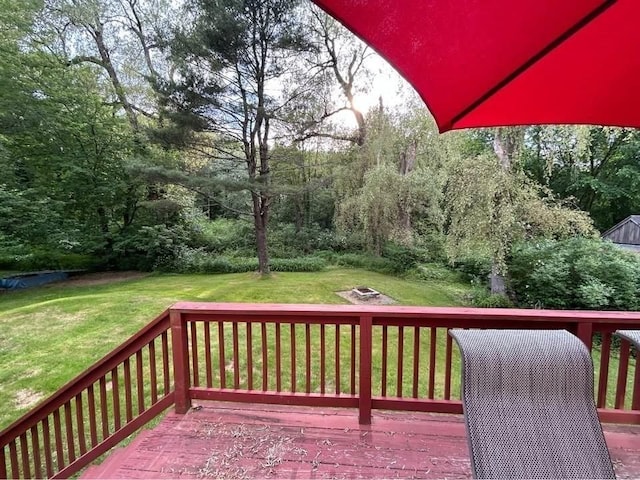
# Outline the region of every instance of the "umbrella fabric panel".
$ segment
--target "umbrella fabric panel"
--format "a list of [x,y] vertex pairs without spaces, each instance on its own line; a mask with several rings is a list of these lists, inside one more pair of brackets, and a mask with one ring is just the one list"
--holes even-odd
[[576,32],[559,47],[552,50],[524,72],[460,120],[456,127],[461,128],[482,125],[501,125],[574,123],[640,127],[640,27],[640,2],[633,0],[621,0]]
[[[586,95],[595,96],[607,91],[599,77],[609,74],[612,83],[622,78],[623,82],[616,84],[617,93],[601,97],[601,104],[615,110],[606,117],[607,124],[630,125],[628,104],[619,118],[620,96],[637,81],[629,72],[638,72],[635,59],[629,62],[629,56],[638,51],[637,33],[634,29],[638,21],[639,0],[584,0],[568,2],[549,0],[314,0],[323,8],[368,43],[392,64],[418,91],[434,116],[441,131],[463,127],[539,123],[603,123],[600,110],[586,109],[591,101]],[[557,93],[549,94],[558,78],[562,79]]]

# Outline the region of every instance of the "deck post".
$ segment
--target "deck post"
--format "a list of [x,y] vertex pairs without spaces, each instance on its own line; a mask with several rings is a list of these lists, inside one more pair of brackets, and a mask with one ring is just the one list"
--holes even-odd
[[188,342],[186,325],[182,320],[180,311],[170,310],[170,319],[172,342],[174,378],[175,410],[177,414],[185,414],[190,409],[191,405],[189,390],[190,388],[190,380]]
[[372,396],[371,382],[372,368],[372,316],[360,316],[360,328],[359,377],[359,423],[362,425],[371,425]]
[[592,323],[580,322],[577,326],[576,336],[585,344],[590,352],[592,348],[593,324]]

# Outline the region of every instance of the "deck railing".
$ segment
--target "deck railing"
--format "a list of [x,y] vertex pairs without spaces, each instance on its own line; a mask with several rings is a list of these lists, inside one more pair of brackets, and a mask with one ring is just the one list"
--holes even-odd
[[65,478],[80,470],[123,440],[173,404],[173,376],[170,368],[169,315],[167,310],[133,337],[59,390],[0,434],[0,478]]
[[626,341],[621,342],[611,335],[618,329],[640,329],[640,312],[557,311],[544,310],[353,306],[178,303],[171,308],[173,334],[179,336],[182,361],[176,375],[176,409],[186,412],[192,399],[226,400],[244,402],[346,407],[358,407],[361,424],[370,422],[372,409],[389,409],[452,413],[462,413],[459,391],[459,356],[446,332],[451,328],[565,329],[575,334],[591,349],[596,373],[594,392],[601,419],[607,422],[640,423],[640,369],[635,369],[635,360]]
[[459,355],[446,331],[456,328],[565,329],[577,335],[591,350],[596,373],[594,394],[603,422],[640,423],[640,371],[628,344],[611,336],[616,329],[640,329],[640,312],[594,312],[449,308],[187,303],[177,303],[132,338],[0,434],[0,478],[67,477],[80,470],[174,403],[177,413],[186,413],[194,400],[203,399],[244,402],[357,408],[361,424],[370,423],[372,408],[451,413],[461,413]]

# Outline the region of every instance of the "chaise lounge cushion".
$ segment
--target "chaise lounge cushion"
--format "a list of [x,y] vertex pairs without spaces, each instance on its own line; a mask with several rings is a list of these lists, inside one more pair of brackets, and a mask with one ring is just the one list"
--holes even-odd
[[565,331],[481,330],[468,330],[454,329],[449,332],[459,345],[462,356],[462,396],[471,456],[472,468],[475,478],[616,478],[598,418],[593,395],[593,364],[588,350],[579,339]]

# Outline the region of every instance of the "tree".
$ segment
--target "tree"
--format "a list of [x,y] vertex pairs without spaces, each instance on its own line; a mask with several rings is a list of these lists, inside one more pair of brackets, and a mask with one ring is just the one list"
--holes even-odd
[[[301,142],[313,138],[325,138],[342,142],[346,141],[360,146],[364,145],[367,135],[366,112],[360,110],[356,103],[356,94],[366,91],[370,74],[367,65],[368,59],[374,55],[365,43],[356,38],[334,19],[326,14],[317,7],[310,7],[306,28],[310,31],[309,42],[310,56],[307,60],[310,66],[304,74],[310,87],[303,95],[295,98],[294,108],[289,109],[290,121],[293,125],[296,141]],[[356,124],[355,132],[344,133],[345,127],[338,128],[331,122],[340,112],[350,112]],[[299,108],[302,101],[307,105],[303,108]]]
[[487,148],[485,152],[474,157],[463,157],[454,167],[447,187],[447,200],[449,221],[448,238],[448,250],[451,258],[470,253],[473,249],[484,250],[491,260],[490,284],[492,293],[505,295],[506,289],[504,277],[506,273],[506,259],[514,242],[521,238],[539,236],[555,236],[562,237],[574,234],[588,234],[592,232],[591,222],[583,213],[570,209],[566,203],[558,202],[550,191],[541,189],[523,176],[521,164],[526,132],[523,127],[506,127],[493,130],[492,146],[493,154]]
[[[445,192],[448,222],[447,235],[447,253],[451,260],[471,256],[484,256],[490,259],[493,273],[506,274],[506,260],[514,243],[519,240],[537,238],[552,238],[561,239],[576,235],[588,236],[593,234],[592,222],[585,213],[571,208],[554,198],[552,194],[529,180],[519,171],[507,171],[497,160],[496,156],[488,153],[475,157],[463,157],[453,164]],[[492,282],[492,293],[504,294],[503,286]]]
[[164,72],[163,68],[166,64],[159,54],[164,42],[161,38],[168,33],[168,19],[161,17],[161,12],[171,12],[170,2],[166,0],[46,0],[44,13],[40,31],[41,35],[55,38],[50,48],[70,65],[87,64],[98,68],[108,81],[111,87],[108,97],[113,95],[112,103],[123,110],[133,131],[139,132],[141,128],[139,116],[153,118],[156,105],[149,97],[152,91],[151,84],[157,82]]
[[591,214],[598,229],[605,230],[627,216],[636,213],[640,210],[640,158],[640,136],[636,130],[610,127],[588,126],[564,126],[560,127],[528,127],[524,154],[525,168],[531,177],[550,188],[557,196],[573,200],[577,206]]
[[178,78],[173,84],[165,86],[169,103],[173,108],[173,118],[189,129],[215,133],[215,136],[200,136],[215,152],[214,156],[244,164],[248,182],[260,273],[269,273],[268,228],[273,197],[271,173],[272,144],[279,113],[298,92],[285,89],[287,96],[278,96],[278,85],[287,85],[301,64],[295,57],[306,49],[296,0],[192,0],[187,2],[185,8],[195,14],[193,25],[179,32],[171,44],[172,57],[177,66]]
[[280,222],[294,223],[296,233],[315,225],[327,230],[333,226],[334,207],[333,188],[333,173],[342,157],[338,152],[325,152],[319,147],[311,149],[312,141],[304,144],[295,144],[287,147],[279,146],[273,152],[272,172],[273,178],[273,190],[277,197],[274,206],[274,219]]
[[[92,93],[91,75],[84,72],[72,72],[67,69],[59,70],[57,78],[51,74],[56,65],[48,64],[47,86],[23,86],[20,121],[11,124],[7,135],[7,147],[11,152],[13,177],[13,183],[24,192],[40,193],[64,202],[66,222],[75,221],[89,228],[96,227],[106,246],[110,245],[111,222],[119,222],[123,228],[131,224],[135,216],[139,196],[138,183],[128,176],[125,164],[132,152],[131,138],[119,119],[113,116],[110,108],[103,105],[101,98]],[[33,98],[33,92],[38,92],[38,98]]]
[[131,130],[123,117],[114,114],[113,107],[106,104],[100,94],[99,81],[92,69],[80,65],[68,66],[56,55],[39,49],[39,45],[29,43],[30,32],[26,29],[12,38],[3,37],[0,49],[0,70],[3,74],[0,92],[0,133],[4,154],[0,157],[3,173],[3,198],[13,200],[4,202],[11,225],[3,225],[2,229],[27,244],[39,244],[54,248],[64,245],[82,245],[85,250],[110,249],[115,233],[132,225],[138,211],[144,182],[132,176],[128,168],[134,156],[134,144]]
[[382,108],[370,113],[370,134],[362,147],[351,151],[352,159],[343,167],[343,171],[336,183],[338,202],[337,219],[340,227],[348,231],[362,231],[370,249],[377,254],[381,254],[384,244],[390,240],[403,244],[412,244],[416,236],[415,219],[419,220],[421,227],[437,231],[441,229],[443,219],[441,205],[443,181],[441,165],[447,153],[447,141],[433,141],[436,135],[435,125],[422,109],[413,109],[407,114],[394,118]]

